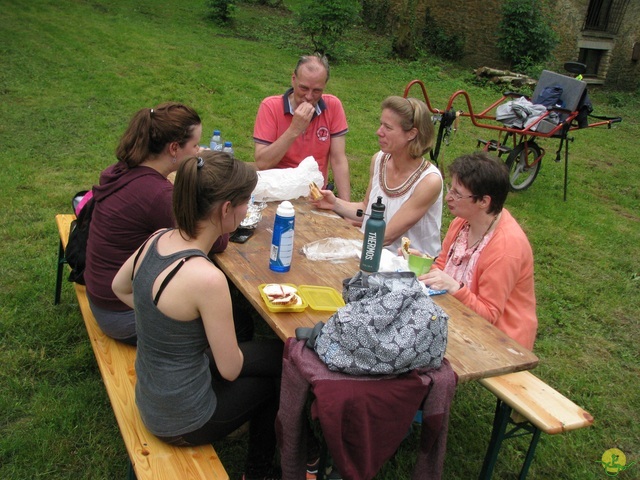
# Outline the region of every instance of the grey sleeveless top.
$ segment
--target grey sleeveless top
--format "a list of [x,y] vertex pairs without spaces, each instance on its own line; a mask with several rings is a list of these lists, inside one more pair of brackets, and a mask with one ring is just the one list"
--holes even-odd
[[167,316],[157,309],[153,296],[152,287],[159,274],[178,259],[195,256],[208,257],[201,251],[193,248],[165,256],[160,255],[157,250],[157,240],[165,231],[153,238],[145,255],[140,264],[133,280],[134,305],[136,316],[136,328],[138,339],[135,366],[137,381],[135,389],[136,402],[145,426],[156,436],[176,436],[186,434],[203,426],[212,416],[216,407],[216,397],[211,385],[209,362],[205,352],[209,345],[201,318],[188,321],[178,321]]

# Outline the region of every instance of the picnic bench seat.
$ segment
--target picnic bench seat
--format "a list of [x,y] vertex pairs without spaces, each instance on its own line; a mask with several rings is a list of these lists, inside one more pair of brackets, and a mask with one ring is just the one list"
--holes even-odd
[[[112,339],[104,334],[99,327],[91,311],[84,286],[74,283],[76,293],[79,305],[100,372],[130,459],[129,478],[141,480],[146,479],[193,479],[228,480],[229,477],[213,447],[209,445],[194,447],[177,447],[164,443],[148,431],[142,421],[134,399],[136,375],[134,367],[136,348]],[[61,271],[64,264],[64,252],[68,239],[71,223],[75,219],[74,215],[58,214],[56,218],[60,238],[55,303],[59,302],[62,275]]]
[[[530,434],[532,437],[524,463],[519,476],[519,480],[524,480],[534,456],[535,451],[541,432],[553,435],[593,425],[593,416],[528,371],[521,371],[494,377],[479,379],[480,383],[497,397],[497,402],[491,438],[479,479],[490,479],[497,460],[502,441],[509,438]],[[512,424],[512,429],[507,432],[506,428]]]

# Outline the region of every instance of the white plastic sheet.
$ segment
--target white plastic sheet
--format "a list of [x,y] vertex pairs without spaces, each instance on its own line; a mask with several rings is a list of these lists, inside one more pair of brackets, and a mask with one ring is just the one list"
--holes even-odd
[[258,171],[258,182],[253,193],[254,197],[257,202],[263,202],[290,200],[308,196],[309,192],[309,185],[311,181],[315,182],[318,186],[324,185],[324,178],[314,157],[310,156],[302,161],[296,168],[274,169]]
[[359,258],[362,247],[362,242],[357,240],[353,240],[335,237],[329,237],[304,245],[302,250],[304,254],[309,260],[316,261],[339,261],[351,258]]

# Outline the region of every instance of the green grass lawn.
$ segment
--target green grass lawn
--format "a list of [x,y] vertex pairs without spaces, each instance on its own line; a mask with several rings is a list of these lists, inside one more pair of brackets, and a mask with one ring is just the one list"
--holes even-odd
[[[298,34],[292,17],[277,10],[240,3],[234,26],[221,29],[206,19],[205,0],[163,0],[0,0],[0,203],[0,271],[0,479],[112,479],[126,476],[128,458],[101,381],[71,285],[64,285],[61,305],[53,306],[57,244],[54,214],[71,211],[70,196],[96,182],[100,171],[114,161],[115,146],[134,111],[169,100],[185,102],[197,109],[204,121],[204,144],[215,127],[233,142],[237,157],[251,162],[253,121],[261,98],[285,91],[298,56],[311,50],[310,42]],[[535,254],[539,331],[535,351],[541,361],[534,373],[596,417],[592,428],[541,439],[529,479],[601,479],[607,476],[598,462],[607,448],[618,448],[626,454],[628,463],[640,461],[640,364],[638,352],[640,297],[640,203],[638,150],[640,131],[638,95],[591,89],[596,114],[618,114],[625,118],[615,129],[597,128],[575,132],[570,154],[568,201],[562,202],[563,165],[553,162],[557,141],[543,142],[547,153],[540,173],[530,190],[509,196],[507,206],[527,232]],[[403,93],[405,85],[415,77],[425,82],[433,105],[442,108],[453,91],[466,89],[476,108],[498,99],[497,90],[472,84],[470,71],[428,57],[412,62],[388,59],[389,41],[354,28],[347,34],[326,91],[342,98],[351,128],[346,141],[355,199],[365,192],[370,157],[375,151],[380,102],[388,95]],[[452,409],[444,478],[465,480],[477,477],[489,438],[495,398],[477,383],[459,385]],[[442,148],[441,160],[446,167],[457,155],[476,149],[476,138],[488,135],[463,119],[451,145]],[[419,439],[415,433],[376,479],[408,479]],[[526,443],[521,439],[504,448],[494,478],[515,479]],[[245,439],[225,440],[215,446],[232,478],[241,472]],[[619,478],[640,478],[639,464],[619,474]]]

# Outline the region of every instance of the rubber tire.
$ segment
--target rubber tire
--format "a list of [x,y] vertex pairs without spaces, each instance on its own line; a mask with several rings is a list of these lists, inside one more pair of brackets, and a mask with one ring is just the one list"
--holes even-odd
[[[509,180],[512,191],[522,191],[527,189],[534,181],[540,169],[542,160],[541,159],[530,167],[526,167],[526,160],[525,155],[529,157],[530,163],[541,156],[541,148],[535,142],[523,142],[515,147],[511,152],[506,160],[506,164],[509,169]],[[524,148],[527,147],[526,154]]]

